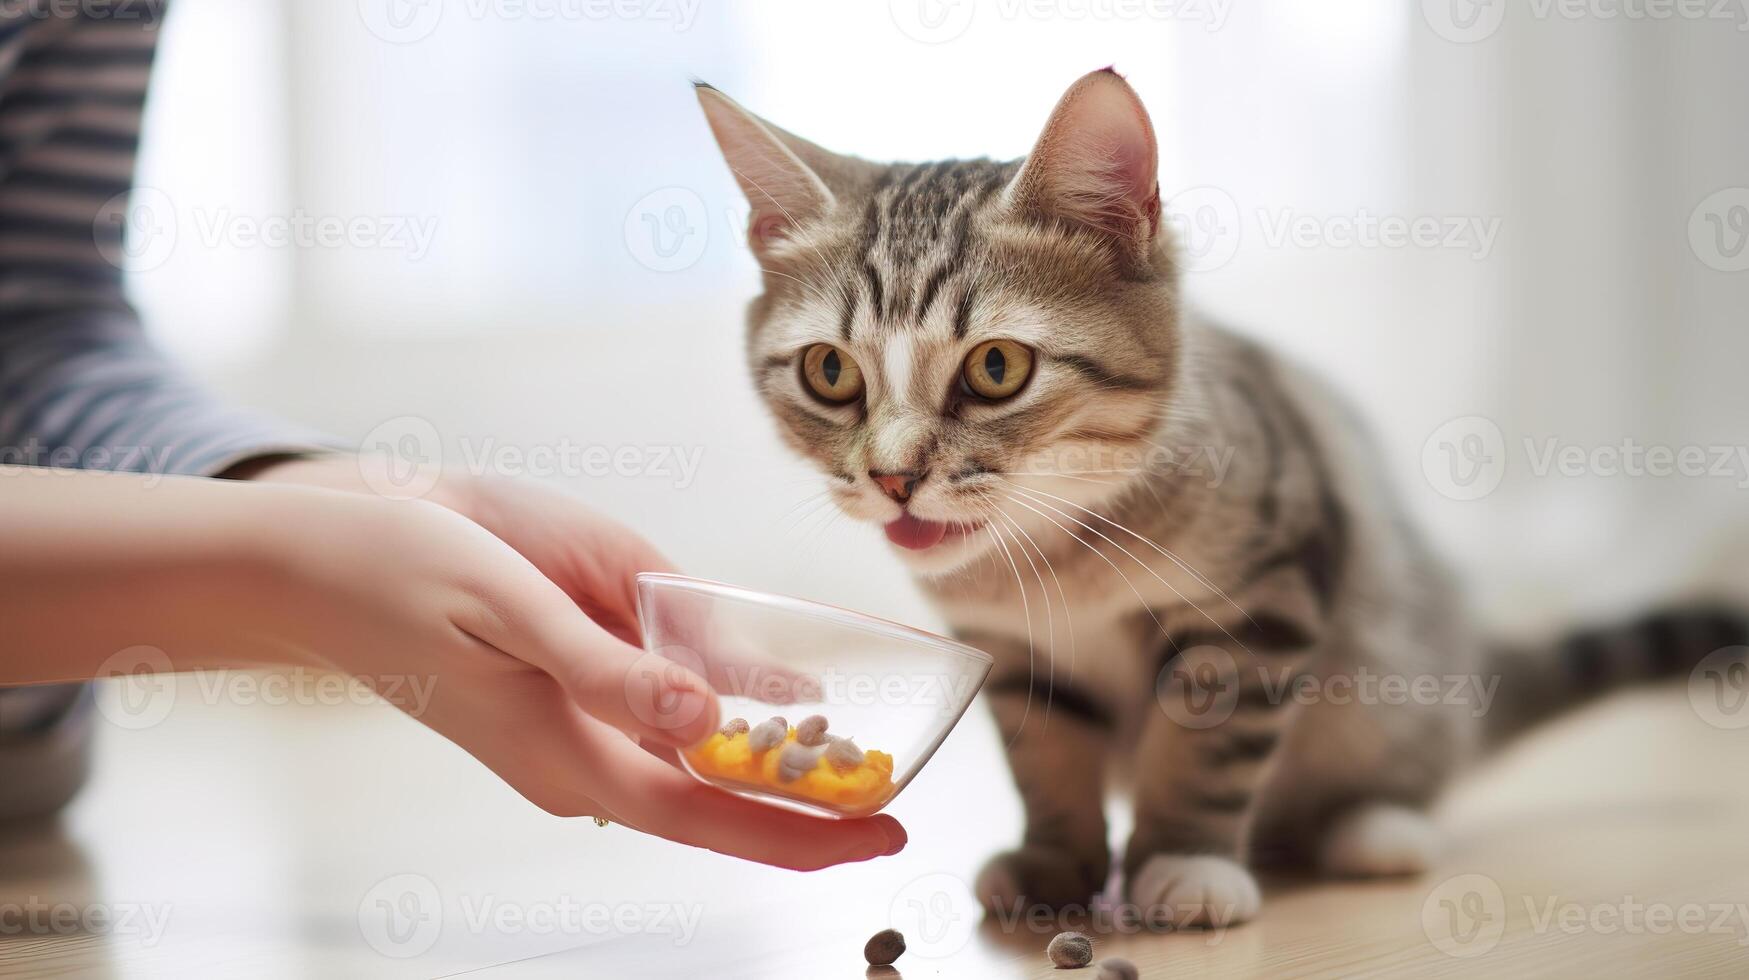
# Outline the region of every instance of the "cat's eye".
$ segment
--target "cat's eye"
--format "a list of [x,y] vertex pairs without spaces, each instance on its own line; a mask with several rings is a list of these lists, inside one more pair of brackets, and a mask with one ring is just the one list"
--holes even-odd
[[969,353],[962,370],[963,383],[967,390],[980,397],[991,400],[1005,399],[1017,393],[1030,375],[1034,356],[1028,348],[1012,340],[998,339],[981,343]]
[[802,373],[805,384],[816,396],[830,403],[839,404],[850,402],[861,395],[864,387],[863,376],[856,362],[838,348],[828,344],[815,344],[805,350],[802,362]]

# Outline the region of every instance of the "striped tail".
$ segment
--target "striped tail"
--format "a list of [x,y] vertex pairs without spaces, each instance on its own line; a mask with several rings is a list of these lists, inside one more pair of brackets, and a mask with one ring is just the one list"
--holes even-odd
[[1502,647],[1490,652],[1487,675],[1501,679],[1487,718],[1485,737],[1494,746],[1549,718],[1626,687],[1687,676],[1716,651],[1749,646],[1749,612],[1737,607],[1697,606],[1666,609],[1627,623],[1583,629],[1548,647]]

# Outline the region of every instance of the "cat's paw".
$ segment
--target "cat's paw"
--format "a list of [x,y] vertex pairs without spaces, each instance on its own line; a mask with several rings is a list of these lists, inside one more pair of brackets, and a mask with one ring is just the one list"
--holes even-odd
[[1247,869],[1229,858],[1211,855],[1156,854],[1147,859],[1131,877],[1127,885],[1127,893],[1146,921],[1183,927],[1220,927],[1240,924],[1255,917],[1261,908],[1261,893],[1255,878]]
[[1319,865],[1326,874],[1339,877],[1366,878],[1408,876],[1424,872],[1437,860],[1441,847],[1441,835],[1427,815],[1400,805],[1377,803],[1362,806],[1346,813],[1333,823],[1320,848]]
[[1001,853],[989,860],[977,876],[974,891],[982,905],[992,912],[1011,913],[1018,908],[1040,906],[1056,909],[1069,905],[1087,903],[1104,885],[1104,869],[1076,857],[1067,850],[1030,845]]

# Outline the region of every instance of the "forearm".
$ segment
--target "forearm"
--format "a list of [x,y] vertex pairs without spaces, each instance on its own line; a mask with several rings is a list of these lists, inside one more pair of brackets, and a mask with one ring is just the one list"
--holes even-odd
[[146,338],[128,310],[72,309],[64,312],[3,319],[0,335],[0,463],[160,474],[218,475],[246,459],[277,453],[312,451],[330,442],[319,434],[223,403],[169,362]]
[[321,491],[207,480],[0,466],[0,646],[0,685],[76,680],[98,676],[109,657],[136,645],[157,648],[177,670],[303,661],[307,655],[283,641],[280,623],[287,578],[282,543],[305,515],[324,506]]

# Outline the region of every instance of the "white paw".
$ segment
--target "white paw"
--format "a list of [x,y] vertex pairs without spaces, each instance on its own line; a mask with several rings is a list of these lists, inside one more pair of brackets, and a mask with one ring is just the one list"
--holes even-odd
[[1249,871],[1233,860],[1219,856],[1159,854],[1147,859],[1128,884],[1130,898],[1151,921],[1179,926],[1221,927],[1245,922],[1256,916],[1261,907],[1261,894],[1256,881]]
[[1389,804],[1370,804],[1345,814],[1333,824],[1321,848],[1320,865],[1327,874],[1343,877],[1365,878],[1415,875],[1427,870],[1437,860],[1441,847],[1441,835],[1427,816],[1410,808]]

